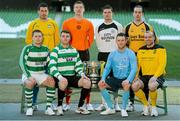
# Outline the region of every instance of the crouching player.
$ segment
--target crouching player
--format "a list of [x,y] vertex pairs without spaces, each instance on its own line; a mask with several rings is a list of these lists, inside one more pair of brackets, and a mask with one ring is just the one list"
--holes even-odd
[[[103,97],[108,106],[108,109],[104,110],[106,111],[101,112],[101,115],[115,114],[115,110],[112,104],[111,98],[106,88],[111,88],[111,90],[116,91],[120,88],[123,88],[122,105],[121,113],[122,117],[124,117],[128,116],[128,114],[126,110],[126,107],[128,102],[130,85],[132,81],[133,81],[136,74],[137,69],[137,65],[135,53],[131,50],[126,47],[127,40],[124,33],[120,33],[117,35],[116,42],[118,49],[110,53],[108,57],[107,63],[104,70],[101,81],[98,84],[99,87],[101,91],[101,94]],[[113,77],[107,78],[106,80],[106,78],[110,72],[111,68],[113,72]]]
[[[60,36],[61,42],[58,46],[53,49],[50,55],[50,59],[49,66],[50,74],[54,76],[55,78],[56,85],[58,85],[58,104],[57,111],[56,115],[64,115],[62,106],[63,100],[63,99],[65,96],[65,89],[67,89],[69,87],[82,88],[80,97],[78,107],[75,112],[81,114],[90,114],[90,112],[84,108],[83,107],[84,101],[86,97],[90,92],[91,82],[89,78],[84,75],[83,70],[83,65],[78,53],[76,49],[72,47],[71,46],[69,43],[70,42],[72,38],[70,32],[65,30],[63,30]],[[80,75],[78,77],[76,74],[76,73]]]
[[139,73],[136,79],[133,81],[132,88],[135,93],[136,96],[140,99],[144,106],[143,110],[142,115],[150,115],[149,110],[148,105],[149,107],[148,101],[148,97],[145,96],[146,93],[149,93],[150,101],[152,106],[151,109],[151,116],[158,116],[158,113],[156,108],[157,94],[157,89],[163,85],[164,81],[163,76],[165,71],[166,63],[166,49],[163,47],[157,44],[155,44],[155,37],[153,33],[154,32],[147,31],[144,36],[145,38],[146,45],[142,47],[138,50],[137,56],[138,62],[138,71]]
[[44,46],[42,46],[43,39],[43,35],[41,31],[39,30],[34,30],[32,33],[33,44],[25,46],[22,51],[19,62],[21,70],[22,70],[23,74],[23,82],[25,86],[25,96],[27,104],[27,108],[26,115],[28,116],[32,116],[33,114],[32,101],[33,93],[33,89],[36,84],[37,84],[40,86],[44,86],[46,87],[46,91],[47,101],[45,114],[49,115],[53,115],[55,114],[51,108],[51,106],[55,93],[55,84],[53,78],[49,76],[49,75],[45,73],[46,71],[47,63],[49,52],[48,48]]

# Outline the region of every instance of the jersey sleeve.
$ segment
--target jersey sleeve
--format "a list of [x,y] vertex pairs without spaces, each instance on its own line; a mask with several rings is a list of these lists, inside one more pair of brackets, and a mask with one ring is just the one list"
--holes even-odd
[[54,22],[55,28],[55,36],[54,34],[55,38],[55,47],[59,44],[60,40],[59,30],[58,26],[56,22]]
[[30,25],[28,27],[26,34],[26,38],[25,42],[28,46],[28,44],[32,44],[32,35],[33,27],[35,23],[34,22],[30,23]]
[[77,58],[75,66],[75,70],[80,76],[83,72],[83,65],[81,60],[79,56],[79,53],[77,51]]
[[89,46],[90,48],[94,40],[94,28],[92,23],[90,21],[89,24],[89,29],[87,33],[88,37],[87,35],[89,43]]
[[100,37],[98,32],[99,24],[95,29],[95,35],[96,41],[96,45],[98,49],[99,50],[101,49],[99,48],[101,44],[100,41]]
[[108,57],[106,65],[104,71],[102,75],[102,78],[100,79],[105,80],[108,75],[110,72],[112,68],[112,63],[113,53],[110,53]]
[[28,46],[25,46],[22,51],[20,57],[19,61],[19,65],[22,71],[25,76],[30,77],[31,76],[30,73],[27,68],[26,61],[27,63],[28,50]]
[[62,76],[58,70],[58,52],[57,48],[54,48],[50,54],[50,60],[48,66],[48,67],[50,74],[51,75],[55,77],[60,80],[61,80],[61,78]]
[[154,75],[155,77],[159,77],[160,76],[164,73],[167,62],[167,58],[166,49],[164,48],[162,48],[158,50],[158,64],[159,64],[157,69]]
[[128,77],[127,78],[128,81],[131,82],[134,80],[137,70],[137,60],[135,55],[134,52],[131,51],[129,58],[130,60],[130,72]]

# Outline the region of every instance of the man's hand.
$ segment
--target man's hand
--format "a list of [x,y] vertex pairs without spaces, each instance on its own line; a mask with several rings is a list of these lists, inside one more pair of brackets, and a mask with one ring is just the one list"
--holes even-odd
[[150,78],[149,82],[156,82],[157,81],[157,77],[154,77],[154,76]]

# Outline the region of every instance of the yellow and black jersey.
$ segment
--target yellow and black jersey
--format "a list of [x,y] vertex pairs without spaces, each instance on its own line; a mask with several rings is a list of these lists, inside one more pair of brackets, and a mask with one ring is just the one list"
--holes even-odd
[[161,75],[165,74],[165,69],[167,61],[167,57],[166,50],[165,48],[157,44],[156,43],[153,47],[149,48],[146,47],[148,46],[144,46],[139,49],[137,54],[138,64],[138,71],[141,76],[142,73],[142,76],[147,75],[151,75],[157,77],[161,76]]
[[26,44],[32,44],[32,32],[35,30],[40,30],[43,34],[43,45],[47,46],[50,50],[51,50],[59,44],[60,40],[59,29],[57,23],[53,20],[49,18],[48,19],[47,21],[43,21],[38,18],[38,19],[33,20],[30,24],[27,30],[26,37],[26,41],[25,39]]
[[[153,28],[151,28],[153,27],[147,24],[148,23],[142,22],[141,24],[137,25],[133,22],[129,24],[128,24],[125,29],[126,38],[127,36],[129,40],[129,48],[133,50],[136,54],[138,50],[138,49],[143,46],[145,45],[144,35],[146,31],[150,31],[154,32]],[[156,43],[160,42],[159,41],[156,36]]]

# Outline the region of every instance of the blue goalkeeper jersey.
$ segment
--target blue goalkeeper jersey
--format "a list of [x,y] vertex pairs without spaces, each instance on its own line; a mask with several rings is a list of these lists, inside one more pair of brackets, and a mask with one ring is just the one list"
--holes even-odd
[[102,81],[103,79],[104,81],[110,72],[112,68],[113,71],[113,75],[115,78],[122,79],[126,79],[130,82],[132,82],[136,74],[137,68],[137,62],[136,57],[133,51],[128,48],[124,48],[126,49],[122,52],[118,50],[116,50],[110,53],[108,57],[107,63],[104,70],[102,77]]

